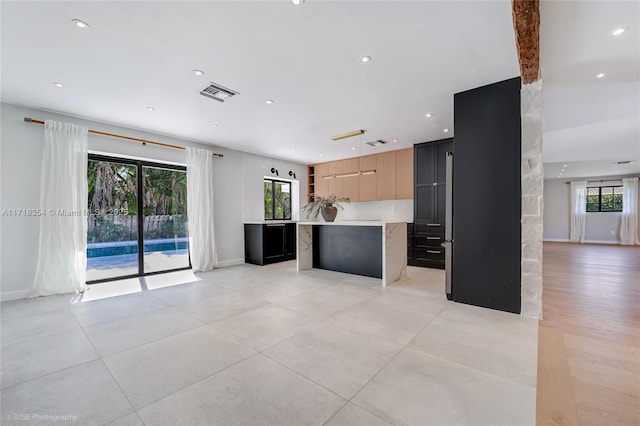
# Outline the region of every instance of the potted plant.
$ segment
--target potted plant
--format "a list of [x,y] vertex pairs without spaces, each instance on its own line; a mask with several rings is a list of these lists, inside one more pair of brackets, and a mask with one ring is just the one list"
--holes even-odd
[[304,206],[302,210],[303,210],[308,218],[310,216],[317,220],[318,214],[322,214],[322,216],[326,222],[333,222],[337,214],[337,208],[344,209],[339,203],[342,202],[350,203],[350,198],[338,198],[334,193],[327,198],[320,196],[315,196],[314,201]]

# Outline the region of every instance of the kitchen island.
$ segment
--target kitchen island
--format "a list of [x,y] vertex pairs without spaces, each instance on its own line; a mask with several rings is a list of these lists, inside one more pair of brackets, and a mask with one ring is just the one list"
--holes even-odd
[[365,221],[343,221],[339,222],[297,222],[297,271],[316,268],[380,278],[384,287],[406,277],[407,257],[407,226],[405,222]]

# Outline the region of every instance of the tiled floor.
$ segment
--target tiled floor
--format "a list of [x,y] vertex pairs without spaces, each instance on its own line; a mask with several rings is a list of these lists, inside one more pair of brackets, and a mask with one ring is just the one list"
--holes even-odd
[[[162,283],[158,288],[84,303],[68,295],[7,302],[1,304],[1,386],[2,424],[144,425],[389,425],[534,425],[535,418],[537,339],[538,323],[515,315],[447,302],[444,294],[444,271],[409,267],[409,279],[385,289],[379,280],[319,270],[296,272],[293,261],[263,267],[244,265],[201,274],[196,282],[173,286]],[[84,300],[94,299],[105,292],[104,284],[89,291]],[[151,281],[141,287],[153,288]]]

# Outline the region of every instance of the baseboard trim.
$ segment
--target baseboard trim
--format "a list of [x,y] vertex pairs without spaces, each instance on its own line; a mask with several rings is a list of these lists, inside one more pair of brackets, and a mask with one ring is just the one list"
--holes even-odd
[[28,292],[28,290],[18,290],[16,291],[0,292],[0,301],[4,302],[5,301],[21,299],[25,298]]
[[220,268],[244,264],[245,262],[244,258],[239,258],[241,259],[234,259],[217,262],[219,263],[216,266],[216,268]]
[[[602,240],[586,240],[582,243],[589,244],[603,244],[616,245],[620,245],[620,241]],[[565,239],[544,238],[542,242],[563,242],[568,243],[571,241],[567,239]]]

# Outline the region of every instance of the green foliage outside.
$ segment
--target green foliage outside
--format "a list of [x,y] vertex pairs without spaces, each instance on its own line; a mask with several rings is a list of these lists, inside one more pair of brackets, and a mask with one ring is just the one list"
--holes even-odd
[[265,178],[264,183],[264,219],[291,219],[291,184],[287,182],[273,181]]
[[[104,242],[133,240],[137,239],[137,227],[135,226],[139,203],[137,195],[137,166],[121,164],[105,161],[92,161],[88,165],[88,203],[91,220],[95,219],[95,225],[88,230],[88,242]],[[143,216],[172,216],[165,221],[160,221],[159,227],[145,231],[145,239],[184,237],[188,236],[187,228],[186,171],[143,167]]]
[[587,188],[587,205],[586,212],[593,212],[622,211],[623,201],[622,187],[617,186],[615,187],[591,187]]

